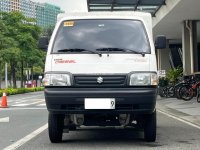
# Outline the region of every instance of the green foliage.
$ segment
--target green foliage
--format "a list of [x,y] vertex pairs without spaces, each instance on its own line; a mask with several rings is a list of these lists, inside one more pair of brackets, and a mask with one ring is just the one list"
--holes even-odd
[[46,36],[50,39],[54,29],[54,26],[49,26],[48,28],[44,28],[42,32],[42,35],[45,36]]
[[13,88],[1,89],[0,92],[0,97],[5,91],[6,95],[10,95],[21,94],[30,92],[43,91],[44,89],[44,87],[37,87],[33,88]]
[[39,66],[34,66],[33,69],[34,73],[38,75],[43,74],[43,68],[42,68]]
[[175,83],[179,77],[181,77],[183,74],[183,69],[181,67],[177,67],[179,68],[171,69],[169,70],[166,75],[167,80],[173,84],[175,84]]
[[168,79],[164,77],[160,77],[162,78],[159,78],[159,85],[160,87],[164,87],[168,85]]
[[[4,12],[0,12],[0,64],[8,63],[10,67],[10,75],[12,76],[13,82],[14,87],[16,87],[16,75],[20,75],[22,80],[23,80],[24,74],[23,70],[25,64],[25,67],[32,67],[37,66],[43,68],[44,66],[44,59],[45,55],[42,51],[38,49],[37,43],[42,30],[39,26],[35,25],[36,21],[32,18],[26,18],[22,13],[13,11],[8,13]],[[1,68],[5,66],[1,65],[0,65]],[[21,72],[18,68],[20,68],[21,66]],[[18,74],[17,71],[20,71]]]

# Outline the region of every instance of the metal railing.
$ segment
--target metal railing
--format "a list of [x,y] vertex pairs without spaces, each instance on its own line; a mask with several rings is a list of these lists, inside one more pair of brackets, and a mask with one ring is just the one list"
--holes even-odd
[[181,59],[182,64],[183,63],[183,59],[182,54],[183,56],[182,51],[182,49],[180,47],[178,50],[179,55]]
[[173,69],[175,68],[173,60],[171,50],[169,53],[169,58],[170,64]]

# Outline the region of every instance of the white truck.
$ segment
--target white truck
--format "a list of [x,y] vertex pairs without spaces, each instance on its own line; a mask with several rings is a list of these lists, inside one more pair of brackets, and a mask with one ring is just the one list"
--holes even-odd
[[[48,44],[46,38],[40,39],[40,47],[44,49],[48,45],[43,83],[45,87],[45,97],[47,108],[49,112],[48,121],[49,140],[53,143],[61,142],[63,131],[70,131],[82,126],[130,126],[144,128],[144,136],[145,140],[151,142],[156,140],[156,112],[157,82],[157,68],[155,50],[152,32],[152,19],[150,13],[136,12],[89,12],[87,13],[69,13],[58,16],[58,21],[51,38]],[[166,39],[163,35],[156,38],[156,48],[160,49],[165,48]]]

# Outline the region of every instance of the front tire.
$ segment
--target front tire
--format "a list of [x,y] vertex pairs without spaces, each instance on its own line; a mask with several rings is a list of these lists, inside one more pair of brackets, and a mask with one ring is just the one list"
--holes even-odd
[[156,109],[153,113],[146,116],[145,117],[144,132],[144,139],[148,142],[155,142],[156,138],[156,132],[157,124],[156,113]]
[[181,98],[185,101],[189,101],[190,100],[194,97],[194,89],[193,91],[192,87],[188,86],[182,86],[180,89],[179,93]]
[[166,94],[168,98],[174,97],[175,93],[174,90],[174,86],[169,86],[167,90],[167,94]]
[[62,141],[62,137],[64,124],[64,116],[59,114],[55,114],[49,113],[48,120],[48,124],[49,138],[52,143],[58,143]]

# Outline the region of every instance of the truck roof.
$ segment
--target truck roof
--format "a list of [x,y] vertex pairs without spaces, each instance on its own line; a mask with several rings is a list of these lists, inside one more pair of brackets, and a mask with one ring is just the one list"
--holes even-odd
[[58,21],[62,20],[64,18],[68,19],[71,18],[77,18],[77,16],[80,20],[82,17],[82,19],[90,17],[88,18],[111,18],[116,17],[120,18],[124,17],[139,18],[137,17],[143,18],[147,18],[145,17],[151,18],[151,14],[146,12],[130,11],[121,11],[119,12],[80,12],[66,13],[62,13],[58,15],[57,20]]
[[141,20],[144,24],[150,35],[151,37],[152,35],[152,18],[151,14],[146,12],[130,11],[120,11],[118,12],[81,12],[65,13],[59,14],[57,18],[57,22],[61,22],[65,20],[82,19],[132,19]]

